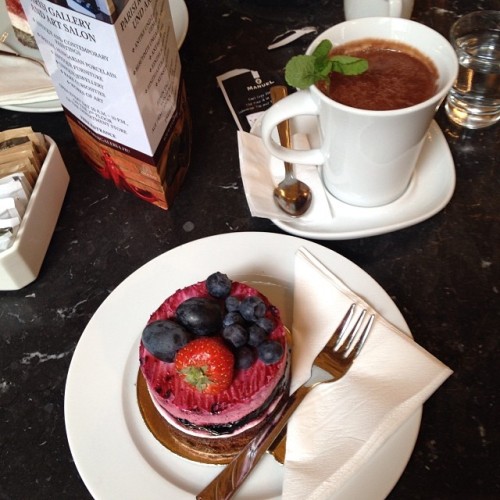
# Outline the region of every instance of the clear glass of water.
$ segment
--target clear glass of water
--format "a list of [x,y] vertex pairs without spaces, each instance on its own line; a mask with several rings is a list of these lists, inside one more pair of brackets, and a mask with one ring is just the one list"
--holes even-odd
[[475,11],[463,16],[455,22],[451,29],[450,36],[450,42],[455,49],[459,60],[459,73],[456,81],[447,98],[445,106],[447,114],[451,121],[461,126],[471,129],[483,128],[492,125],[500,120],[500,11],[496,10]]

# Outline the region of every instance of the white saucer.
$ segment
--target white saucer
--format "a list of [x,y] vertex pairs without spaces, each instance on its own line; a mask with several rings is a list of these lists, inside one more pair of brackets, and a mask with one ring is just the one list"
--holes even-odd
[[[184,0],[169,0],[170,7],[178,49],[182,46],[188,31],[189,21],[188,9]],[[38,50],[32,49],[21,44],[17,39],[11,27],[7,12],[4,4],[0,2],[0,33],[6,32],[10,33],[6,43],[21,55],[36,58],[42,60],[41,56]],[[63,109],[58,99],[49,101],[25,104],[11,105],[2,105],[0,108],[11,111],[37,113],[59,112]]]
[[[359,238],[391,232],[416,224],[431,217],[445,207],[453,195],[456,180],[454,164],[449,147],[443,134],[438,125],[433,121],[429,129],[414,175],[406,192],[397,200],[384,206],[372,208],[357,207],[344,203],[327,193],[334,217],[330,220],[318,222],[305,222],[299,218],[285,221],[273,219],[274,224],[286,232],[299,236],[319,240],[335,240]],[[316,117],[302,116],[292,120],[292,128],[294,132],[307,134],[312,147],[319,147],[319,138]],[[300,170],[296,174],[300,179]]]

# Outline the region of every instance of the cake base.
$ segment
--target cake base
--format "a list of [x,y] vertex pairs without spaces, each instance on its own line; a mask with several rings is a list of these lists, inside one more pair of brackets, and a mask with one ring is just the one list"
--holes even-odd
[[167,422],[159,413],[150,397],[146,382],[139,369],[137,380],[137,400],[143,419],[151,433],[161,444],[174,453],[184,458],[202,463],[223,465],[229,463],[246,444],[252,439],[265,423],[267,419],[265,419],[254,427],[235,436],[222,439],[214,439],[191,436],[180,431]]

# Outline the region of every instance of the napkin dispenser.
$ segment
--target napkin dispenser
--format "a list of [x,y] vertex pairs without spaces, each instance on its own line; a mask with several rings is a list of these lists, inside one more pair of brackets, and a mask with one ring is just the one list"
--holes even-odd
[[50,137],[45,136],[49,146],[48,152],[31,195],[25,212],[13,243],[9,248],[0,252],[0,291],[16,290],[24,287],[37,278],[58,219],[69,181],[69,176],[57,145]]
[[131,192],[141,199],[165,209],[169,208],[184,179],[190,160],[191,138],[191,122],[169,3],[162,0],[146,0],[83,2],[69,0],[61,5],[50,0],[21,0],[47,70],[56,90],[74,136],[86,161],[103,177],[110,180],[120,189]]

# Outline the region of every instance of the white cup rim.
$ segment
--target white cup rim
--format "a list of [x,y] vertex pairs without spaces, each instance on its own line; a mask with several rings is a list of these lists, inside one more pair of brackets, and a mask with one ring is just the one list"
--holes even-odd
[[[372,110],[357,108],[345,105],[333,100],[327,96],[314,84],[307,89],[329,106],[333,105],[340,109],[348,112],[352,114],[358,114],[376,116],[380,115],[386,117],[410,113],[429,106],[434,103],[438,103],[446,96],[453,84],[458,74],[458,61],[455,51],[450,43],[443,35],[431,28],[418,22],[407,19],[387,17],[367,17],[365,18],[351,19],[335,25],[325,30],[316,37],[306,50],[306,54],[309,55],[322,39],[328,38],[326,35],[330,32],[345,29],[345,25],[364,24],[368,26],[373,25],[374,22],[395,25],[407,25],[417,27],[436,37],[442,47],[446,47],[450,54],[450,59],[452,66],[449,77],[441,83],[441,89],[428,99],[420,103],[408,107],[391,110]],[[431,54],[425,53],[421,47],[415,46],[418,51],[430,58],[438,66],[435,62]],[[368,34],[365,36],[360,36],[359,39],[375,37]],[[406,40],[396,40],[404,44],[411,45]],[[390,40],[395,41],[395,39],[387,38]],[[439,67],[436,68],[440,71]]]

